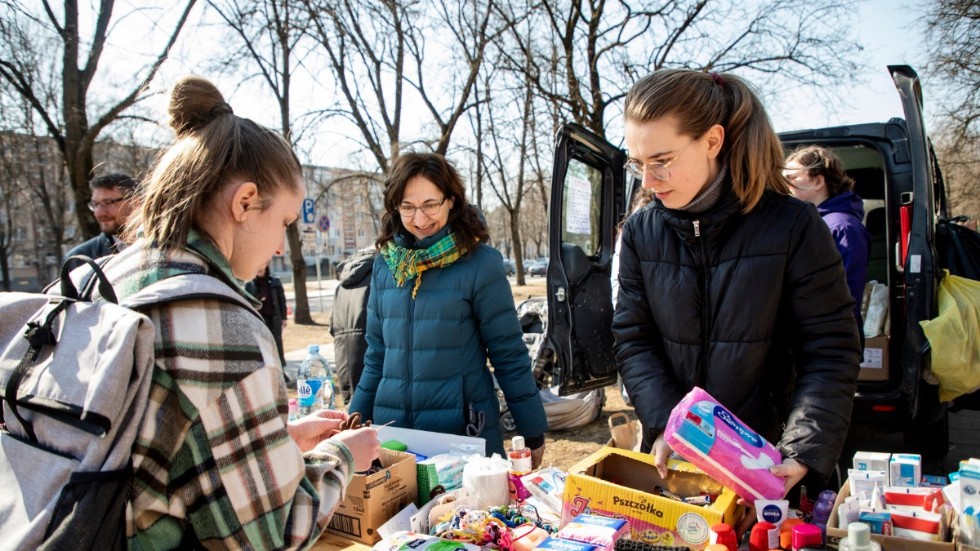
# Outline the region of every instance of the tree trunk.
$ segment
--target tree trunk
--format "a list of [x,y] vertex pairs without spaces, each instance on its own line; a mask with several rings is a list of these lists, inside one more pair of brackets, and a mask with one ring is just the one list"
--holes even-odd
[[316,324],[311,316],[306,289],[306,267],[302,252],[301,242],[297,222],[287,226],[287,237],[290,253],[291,264],[294,277],[294,294],[295,298],[294,317],[294,323],[304,325],[311,325]]
[[519,227],[519,208],[508,210],[510,217],[510,222],[511,238],[513,243],[515,267],[517,267],[516,272],[516,284],[521,286],[526,285],[523,258],[523,242]]

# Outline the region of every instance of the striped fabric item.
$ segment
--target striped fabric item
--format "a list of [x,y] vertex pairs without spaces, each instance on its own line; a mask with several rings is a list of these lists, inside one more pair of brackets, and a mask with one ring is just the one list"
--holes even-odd
[[[130,549],[173,549],[186,547],[196,539],[207,548],[226,549],[308,548],[317,540],[353,475],[353,457],[341,443],[326,440],[304,455],[286,432],[287,398],[274,338],[257,314],[235,304],[207,297],[154,307],[148,313],[155,326],[155,364],[148,408],[133,453],[135,481],[126,523]],[[207,240],[192,232],[185,249],[165,253],[139,240],[108,263],[106,271],[121,301],[140,288],[161,278],[184,273],[206,273],[222,280],[247,297],[222,254]]]

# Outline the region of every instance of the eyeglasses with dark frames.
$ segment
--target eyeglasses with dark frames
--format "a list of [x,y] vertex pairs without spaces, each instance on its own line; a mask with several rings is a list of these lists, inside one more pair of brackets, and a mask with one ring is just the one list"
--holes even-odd
[[416,212],[420,210],[427,216],[433,216],[437,214],[448,198],[449,197],[445,197],[440,201],[427,201],[418,207],[408,204],[402,204],[398,206],[398,211],[402,218],[411,218],[415,216]]
[[658,161],[647,164],[635,159],[630,159],[625,163],[624,168],[628,171],[630,175],[637,179],[642,180],[645,172],[647,172],[657,180],[668,181],[671,176],[668,166],[681,156],[698,138],[695,138],[684,147],[673,157],[665,161]]
[[97,208],[101,206],[106,208],[114,206],[123,201],[127,200],[130,197],[126,196],[122,197],[102,200],[100,201],[91,201],[86,204],[89,210],[94,212]]

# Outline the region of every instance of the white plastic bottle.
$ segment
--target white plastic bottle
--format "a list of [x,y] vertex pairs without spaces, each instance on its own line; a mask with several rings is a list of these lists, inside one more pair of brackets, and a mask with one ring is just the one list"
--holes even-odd
[[840,541],[839,547],[840,551],[882,551],[879,543],[871,539],[870,528],[866,523],[858,522],[852,522],[848,524],[848,534],[846,538]]
[[297,379],[297,388],[300,416],[304,416],[326,407],[332,409],[334,405],[334,393],[332,371],[328,362],[319,352],[319,345],[311,344],[308,348],[308,355],[299,368]]

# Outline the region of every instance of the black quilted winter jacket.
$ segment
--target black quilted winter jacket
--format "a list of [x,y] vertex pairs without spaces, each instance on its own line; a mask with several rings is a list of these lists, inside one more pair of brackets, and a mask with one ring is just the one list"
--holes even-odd
[[658,202],[630,217],[623,229],[620,262],[620,295],[612,324],[618,368],[644,428],[644,450],[665,427],[671,410],[693,386],[700,386],[781,449],[784,455],[805,464],[825,481],[834,467],[847,433],[860,360],[859,336],[841,259],[828,229],[812,205],[769,191],[749,214],[743,214],[730,187],[714,207],[705,213],[694,214],[666,209]]

